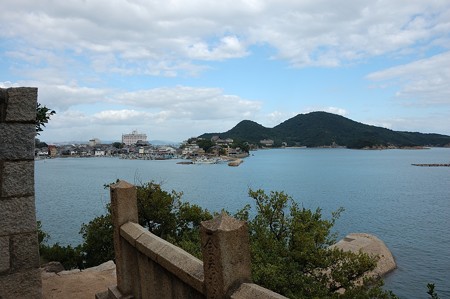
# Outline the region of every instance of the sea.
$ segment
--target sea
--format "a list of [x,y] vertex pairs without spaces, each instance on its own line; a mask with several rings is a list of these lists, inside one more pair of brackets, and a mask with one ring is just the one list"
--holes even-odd
[[262,189],[266,191],[284,191],[303,207],[311,209],[321,208],[323,217],[330,218],[332,212],[341,207],[345,209],[334,228],[340,239],[350,233],[361,232],[373,234],[384,241],[395,257],[398,268],[385,277],[385,288],[391,290],[401,298],[428,298],[426,283],[435,283],[440,298],[450,298],[450,167],[420,167],[411,165],[417,163],[450,163],[450,148],[436,148],[417,150],[291,149],[253,150],[239,167],[230,167],[226,164],[190,165],[176,164],[181,160],[130,160],[115,158],[62,158],[39,160],[35,162],[35,186],[37,219],[41,221],[43,228],[51,237],[49,242],[75,246],[83,242],[79,232],[81,225],[106,212],[105,206],[109,201],[109,190],[104,186],[119,179],[138,184],[150,181],[160,182],[165,190],[183,192],[182,200],[198,205],[211,211],[227,210],[233,213],[247,204],[253,203],[248,194],[249,189]]

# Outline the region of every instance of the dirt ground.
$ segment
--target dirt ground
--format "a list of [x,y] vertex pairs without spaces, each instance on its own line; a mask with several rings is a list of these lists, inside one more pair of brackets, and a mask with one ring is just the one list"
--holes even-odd
[[62,298],[66,299],[82,299],[87,298],[91,299],[95,298],[95,294],[107,290],[108,287],[116,284],[116,277],[115,266],[113,262],[108,262],[99,266],[81,271],[64,271],[57,273],[42,272],[43,299],[58,299]]

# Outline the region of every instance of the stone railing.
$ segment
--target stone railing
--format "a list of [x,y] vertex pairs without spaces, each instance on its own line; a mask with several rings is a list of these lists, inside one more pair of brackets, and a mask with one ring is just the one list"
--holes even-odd
[[223,214],[209,221],[202,222],[201,229],[201,235],[203,262],[181,249],[154,235],[138,224],[138,214],[136,198],[136,187],[123,181],[111,186],[111,203],[114,231],[114,244],[116,260],[117,285],[109,288],[106,292],[97,294],[95,298],[223,298],[244,299],[249,298],[278,299],[286,298],[251,282],[251,269],[248,230],[246,223]]
[[37,96],[37,88],[20,88],[0,89],[0,298],[42,298],[41,278],[39,267],[39,260],[34,191],[34,148]]

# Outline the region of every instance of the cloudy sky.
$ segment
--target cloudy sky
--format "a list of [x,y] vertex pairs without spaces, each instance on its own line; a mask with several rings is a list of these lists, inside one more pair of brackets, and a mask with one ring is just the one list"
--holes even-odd
[[450,134],[450,2],[446,0],[345,0],[237,0],[233,1],[201,0],[63,0],[1,0],[0,8],[0,87],[34,86],[39,88],[39,102],[57,111],[39,139],[49,142],[77,140],[86,141],[94,137],[107,141],[120,140],[122,134],[136,129],[147,134],[150,139],[179,141],[208,132],[224,132],[244,119],[253,120],[267,127],[272,127],[297,114],[320,110],[339,114],[360,122],[401,130]]

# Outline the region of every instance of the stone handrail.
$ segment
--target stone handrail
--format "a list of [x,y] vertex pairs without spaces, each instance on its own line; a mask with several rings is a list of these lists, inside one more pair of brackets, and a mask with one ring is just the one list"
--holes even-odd
[[106,292],[97,294],[95,298],[205,298],[209,299],[222,298],[245,299],[253,298],[274,299],[286,298],[251,282],[251,274],[250,253],[247,223],[239,221],[225,214],[221,214],[212,220],[201,222],[201,235],[203,262],[176,246],[154,235],[137,223],[138,215],[136,197],[136,187],[124,181],[120,181],[111,186],[111,203],[114,232],[114,244],[116,261],[117,285],[109,288]]

